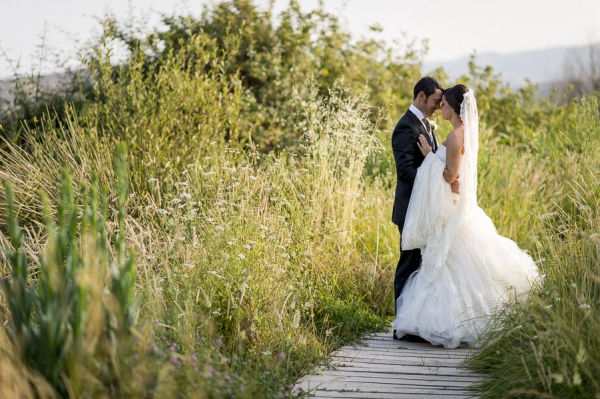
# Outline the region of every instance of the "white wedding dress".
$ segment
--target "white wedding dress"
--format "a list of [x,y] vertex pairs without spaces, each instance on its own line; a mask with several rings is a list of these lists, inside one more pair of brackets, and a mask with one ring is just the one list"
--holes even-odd
[[[470,118],[461,111],[461,117],[465,125],[465,154],[461,162],[461,196],[452,193],[442,174],[446,161],[446,146],[440,146],[437,152],[428,154],[417,174],[402,236],[402,250],[420,248],[423,256],[421,267],[410,277],[397,301],[397,311],[393,326],[398,337],[407,334],[417,335],[436,345],[442,345],[447,348],[455,348],[464,343],[471,347],[479,345],[478,339],[493,314],[511,297],[525,295],[531,288],[532,283],[539,278],[537,267],[531,257],[519,248],[515,242],[498,234],[493,222],[476,203],[476,161],[478,128],[471,125],[477,121],[476,108]],[[469,97],[471,107],[477,107],[471,92]]]

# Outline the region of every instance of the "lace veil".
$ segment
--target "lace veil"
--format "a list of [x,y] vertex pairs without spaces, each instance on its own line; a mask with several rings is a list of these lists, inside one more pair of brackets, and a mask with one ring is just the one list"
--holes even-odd
[[447,225],[441,241],[439,245],[434,245],[432,249],[437,249],[435,259],[435,264],[433,269],[436,271],[444,265],[450,248],[461,228],[470,210],[477,207],[477,170],[479,125],[477,105],[473,90],[468,90],[464,95],[463,101],[461,105],[460,117],[464,124],[464,153],[461,161],[459,175],[459,185],[460,195],[456,209],[450,218]]

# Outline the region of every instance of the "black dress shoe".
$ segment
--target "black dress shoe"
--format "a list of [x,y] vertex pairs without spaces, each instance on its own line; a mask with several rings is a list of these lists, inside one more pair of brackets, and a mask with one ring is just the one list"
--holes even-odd
[[399,340],[401,339],[396,336],[396,330],[393,330],[393,340]]
[[424,343],[428,343],[430,342],[421,337],[417,335],[407,334],[403,335],[400,339],[409,342]]
[[394,332],[394,339],[397,339],[408,342],[421,343],[428,343],[430,342],[421,337],[416,335],[408,334],[404,334],[401,338],[397,338]]

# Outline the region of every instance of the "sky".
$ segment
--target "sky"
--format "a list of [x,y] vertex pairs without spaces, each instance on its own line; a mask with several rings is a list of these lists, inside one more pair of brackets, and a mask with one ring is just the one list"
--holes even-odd
[[[429,50],[425,61],[449,61],[474,52],[483,53],[489,52],[510,53],[564,46],[579,46],[600,41],[600,27],[597,21],[600,11],[600,0],[430,0],[426,2],[415,0],[323,0],[327,10],[341,17],[345,28],[358,36],[369,34],[369,26],[377,24],[383,28],[382,36],[388,40],[408,38],[429,40]],[[12,61],[19,60],[21,70],[28,71],[35,63],[36,48],[41,42],[40,38],[45,30],[46,46],[61,54],[75,56],[77,47],[99,30],[96,17],[112,11],[118,18],[126,19],[130,14],[139,18],[143,13],[149,29],[159,22],[154,12],[181,12],[199,14],[204,4],[212,4],[214,0],[22,0],[0,0],[0,8],[3,18],[0,29],[0,78],[11,75],[11,67],[2,54],[7,54]],[[308,11],[317,7],[320,0],[298,0],[303,10]],[[289,5],[289,0],[274,0],[276,13]],[[42,68],[45,73],[56,68],[51,61]],[[270,0],[254,0],[261,7],[266,8]]]

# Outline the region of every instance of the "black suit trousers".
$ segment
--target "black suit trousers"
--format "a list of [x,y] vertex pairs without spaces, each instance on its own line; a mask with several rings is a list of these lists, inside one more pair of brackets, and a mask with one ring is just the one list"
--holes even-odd
[[402,291],[410,275],[416,271],[420,266],[422,258],[420,249],[414,249],[412,250],[401,251],[401,255],[396,269],[394,281],[395,297],[394,306],[397,312],[396,302]]

